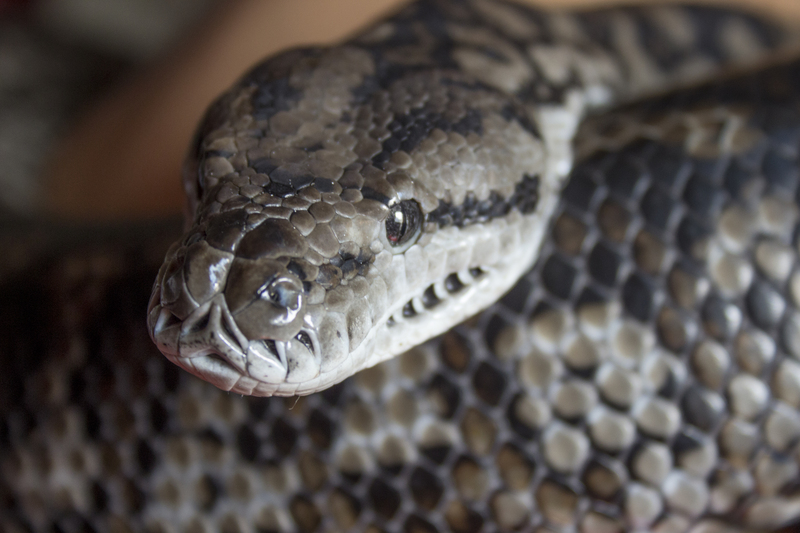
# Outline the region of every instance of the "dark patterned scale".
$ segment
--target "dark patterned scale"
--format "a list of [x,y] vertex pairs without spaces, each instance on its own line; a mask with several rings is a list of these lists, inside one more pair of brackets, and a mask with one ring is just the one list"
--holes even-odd
[[79,242],[59,255],[37,254],[30,244],[3,238],[10,253],[4,267],[0,335],[2,362],[0,444],[0,527],[4,531],[148,531],[233,532],[350,530],[423,532],[534,531],[762,531],[800,517],[800,275],[798,267],[800,120],[800,62],[617,111],[586,123],[577,141],[580,160],[558,208],[537,266],[498,304],[444,336],[325,391],[300,399],[248,398],[218,390],[169,364],[150,343],[140,314],[164,243],[131,233],[118,244]]

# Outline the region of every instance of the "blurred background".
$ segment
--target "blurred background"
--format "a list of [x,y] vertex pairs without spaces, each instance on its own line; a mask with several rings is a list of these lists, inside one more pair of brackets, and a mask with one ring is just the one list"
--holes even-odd
[[93,98],[124,78],[134,67],[147,63],[180,38],[210,7],[211,0],[0,0],[0,211],[25,211],[35,204],[40,174],[54,143]]

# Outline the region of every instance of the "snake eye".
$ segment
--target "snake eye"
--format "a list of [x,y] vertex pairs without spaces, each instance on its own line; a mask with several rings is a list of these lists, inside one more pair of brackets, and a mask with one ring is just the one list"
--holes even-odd
[[419,234],[422,223],[422,213],[419,204],[413,200],[405,200],[390,206],[390,211],[385,223],[386,232],[386,236],[390,244],[394,247],[399,247],[403,245],[411,245]]

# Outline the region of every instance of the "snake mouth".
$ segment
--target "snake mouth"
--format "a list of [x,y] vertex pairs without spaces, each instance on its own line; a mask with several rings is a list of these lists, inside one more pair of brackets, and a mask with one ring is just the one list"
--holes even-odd
[[489,273],[489,269],[485,267],[473,267],[455,272],[436,282],[431,284],[420,294],[409,300],[397,311],[391,315],[387,321],[387,326],[391,328],[405,322],[417,319],[456,297],[476,282],[482,279]]
[[148,319],[151,336],[164,355],[175,364],[222,389],[245,394],[267,395],[276,393],[288,384],[304,382],[316,377],[320,371],[320,343],[314,327],[304,327],[292,338],[286,341],[271,339],[250,339],[243,334],[229,310],[223,295],[219,294],[203,305],[198,307],[182,320],[169,310],[156,301],[152,302]]

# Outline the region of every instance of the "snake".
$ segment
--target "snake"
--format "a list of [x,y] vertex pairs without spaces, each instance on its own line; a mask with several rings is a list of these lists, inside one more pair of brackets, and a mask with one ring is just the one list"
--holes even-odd
[[[796,33],[750,15],[706,6],[642,6],[575,12],[541,11],[495,0],[421,0],[338,47],[293,50],[261,62],[208,110],[183,171],[190,216],[181,237],[173,227],[78,238],[49,255],[12,233],[5,237],[2,336],[3,378],[0,435],[0,524],[7,531],[582,531],[767,531],[800,518],[800,273],[797,262],[800,119],[800,61],[778,55],[771,66],[759,63],[796,43]],[[146,331],[140,320],[150,278],[173,237],[149,297]]]
[[[417,3],[351,42],[332,49],[290,51],[260,64],[213,106],[201,127],[184,176],[192,222],[184,238],[171,249],[155,284],[147,321],[154,341],[171,361],[226,390],[261,396],[315,393],[449,329],[497,300],[533,264],[564,179],[572,166],[571,141],[584,112],[682,80],[686,83],[715,64],[745,62],[770,45],[770,32],[740,19],[701,29],[696,20],[718,18],[709,12],[612,12],[547,19],[516,6],[493,3]],[[703,30],[712,32],[710,42],[699,39]]]

